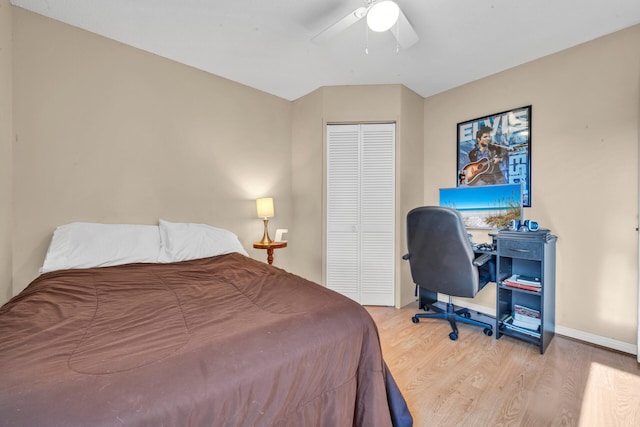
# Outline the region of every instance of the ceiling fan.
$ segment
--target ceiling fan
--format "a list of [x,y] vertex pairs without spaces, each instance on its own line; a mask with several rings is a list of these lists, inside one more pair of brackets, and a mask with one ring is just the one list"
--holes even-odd
[[364,0],[366,5],[358,8],[324,30],[311,40],[318,42],[325,42],[352,25],[366,17],[368,28],[373,31],[380,32],[390,30],[396,39],[399,46],[406,49],[416,43],[419,39],[417,34],[408,20],[395,1],[391,0]]

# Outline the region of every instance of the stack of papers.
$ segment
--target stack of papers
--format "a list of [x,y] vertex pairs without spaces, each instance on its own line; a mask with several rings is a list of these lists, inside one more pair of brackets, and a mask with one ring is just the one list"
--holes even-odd
[[541,333],[537,330],[532,330],[528,328],[518,326],[513,324],[514,321],[513,316],[509,315],[501,322],[507,329],[537,338],[541,338]]
[[532,330],[538,330],[541,323],[540,312],[536,310],[520,305],[515,304],[514,307],[513,320],[512,324],[516,326],[526,328]]

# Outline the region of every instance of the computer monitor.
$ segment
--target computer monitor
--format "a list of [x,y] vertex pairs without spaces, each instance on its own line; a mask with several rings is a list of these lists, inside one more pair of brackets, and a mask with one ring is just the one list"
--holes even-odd
[[439,189],[439,205],[454,208],[460,212],[467,228],[486,229],[494,229],[507,228],[512,220],[523,220],[523,201],[521,184],[507,184],[501,185],[466,186],[454,188]]

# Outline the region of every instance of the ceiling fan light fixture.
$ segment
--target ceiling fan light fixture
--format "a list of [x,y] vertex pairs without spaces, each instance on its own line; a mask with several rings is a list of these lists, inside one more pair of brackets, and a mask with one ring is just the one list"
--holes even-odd
[[383,32],[389,30],[398,20],[400,12],[399,6],[393,0],[384,0],[374,4],[369,10],[367,14],[367,25],[372,31],[379,32]]

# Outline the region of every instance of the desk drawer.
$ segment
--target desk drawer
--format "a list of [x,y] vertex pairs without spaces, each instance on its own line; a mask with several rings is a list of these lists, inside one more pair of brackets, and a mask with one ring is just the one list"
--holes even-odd
[[543,252],[543,244],[536,242],[530,242],[522,240],[500,239],[498,243],[498,252],[499,256],[536,260],[542,260]]

